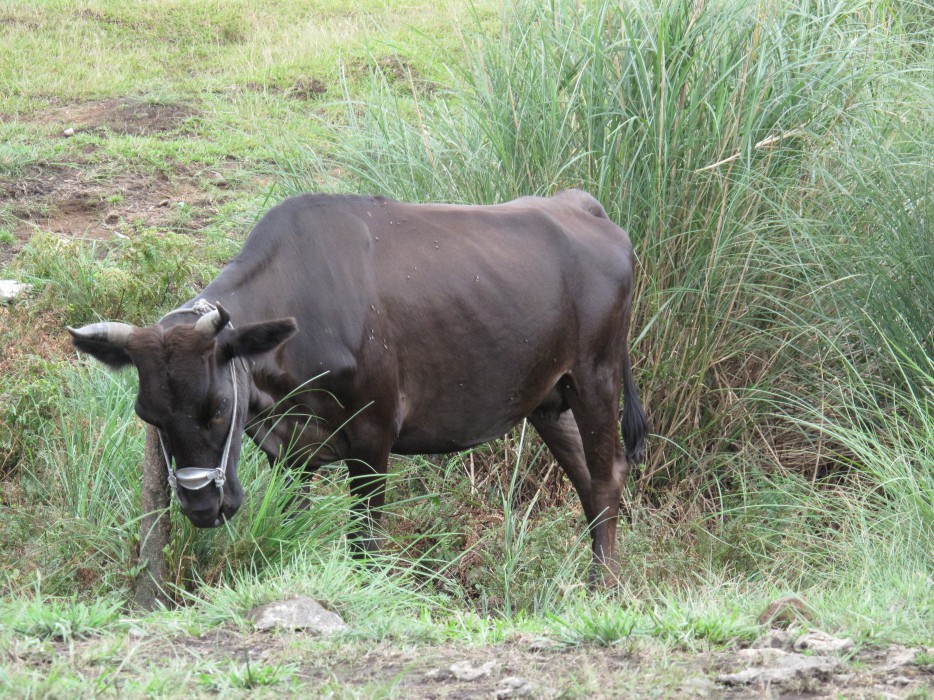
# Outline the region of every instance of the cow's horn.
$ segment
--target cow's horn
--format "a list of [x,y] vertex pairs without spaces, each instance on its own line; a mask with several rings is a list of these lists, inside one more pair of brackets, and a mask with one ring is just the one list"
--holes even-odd
[[68,327],[68,331],[76,338],[84,340],[105,342],[117,347],[124,348],[135,327],[129,324],[120,322],[101,322],[88,325],[77,329]]
[[229,313],[218,303],[215,309],[201,317],[194,326],[195,330],[200,332],[210,338],[214,338],[228,323],[230,319]]

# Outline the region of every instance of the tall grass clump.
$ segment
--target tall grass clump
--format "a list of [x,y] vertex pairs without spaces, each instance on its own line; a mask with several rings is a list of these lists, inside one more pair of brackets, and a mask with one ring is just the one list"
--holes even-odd
[[801,447],[782,430],[762,419],[762,409],[743,392],[750,387],[810,386],[821,351],[813,346],[811,326],[828,318],[818,291],[827,281],[827,262],[844,222],[834,215],[836,201],[847,193],[824,187],[827,172],[842,186],[852,174],[836,152],[858,128],[869,128],[882,141],[891,135],[892,124],[876,116],[893,98],[878,86],[900,79],[889,60],[894,41],[884,9],[871,2],[834,3],[749,0],[697,3],[692,0],[555,2],[510,5],[500,34],[464,34],[465,68],[452,68],[450,91],[428,102],[378,83],[366,104],[348,103],[347,123],[333,128],[334,140],[325,156],[308,150],[283,155],[281,163],[287,190],[319,190],[322,177],[329,187],[379,193],[413,201],[497,202],[523,195],[546,195],[570,186],[588,189],[631,234],[639,257],[634,346],[638,377],[657,439],[650,453],[645,483],[655,489],[673,480],[713,489],[713,483],[700,475],[753,461],[795,467]]
[[[860,395],[863,404],[880,398],[877,384],[859,385],[860,375],[920,391],[926,358],[932,356],[929,268],[934,98],[929,7],[922,3],[765,0],[556,1],[507,5],[499,33],[462,33],[465,61],[428,100],[414,89],[406,96],[389,79],[377,80],[364,103],[346,99],[345,120],[331,127],[332,142],[322,149],[297,148],[279,156],[284,185],[288,192],[347,189],[416,201],[491,203],[578,186],[593,193],[633,238],[639,260],[633,339],[636,373],[656,438],[628,509],[632,521],[623,548],[630,563],[643,556],[635,537],[646,524],[643,497],[713,566],[724,566],[741,579],[796,589],[835,575],[868,576],[881,551],[870,542],[896,542],[898,517],[866,529],[883,502],[869,496],[890,479],[857,471],[879,463],[875,435],[888,435],[894,450],[911,450],[911,440],[900,442],[904,411],[882,397],[886,409],[871,420],[855,424],[840,402]],[[701,511],[710,514],[703,535],[685,524]],[[646,555],[643,573],[626,570],[630,580],[651,579],[652,555]],[[881,352],[884,337],[897,337],[901,355]],[[907,547],[902,562],[913,560],[918,548]],[[918,440],[926,424],[916,409]]]

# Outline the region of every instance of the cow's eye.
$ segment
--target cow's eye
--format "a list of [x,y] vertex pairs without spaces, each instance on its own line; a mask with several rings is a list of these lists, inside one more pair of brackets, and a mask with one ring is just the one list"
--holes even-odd
[[214,413],[213,417],[216,418],[220,417],[227,409],[229,405],[229,399],[225,397],[218,405]]

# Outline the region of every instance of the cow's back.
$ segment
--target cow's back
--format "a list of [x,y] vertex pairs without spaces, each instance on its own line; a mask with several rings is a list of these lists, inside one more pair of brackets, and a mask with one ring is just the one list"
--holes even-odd
[[257,225],[229,272],[247,318],[295,317],[300,331],[280,352],[280,364],[297,382],[327,370],[331,375],[330,389],[352,410],[354,401],[372,401],[399,426],[395,450],[403,452],[448,451],[483,442],[501,434],[538,406],[559,379],[596,345],[605,345],[606,328],[628,296],[631,277],[631,246],[625,232],[608,219],[596,199],[573,189],[549,198],[528,197],[495,206],[408,204],[377,197],[306,195],[291,198],[270,211]]

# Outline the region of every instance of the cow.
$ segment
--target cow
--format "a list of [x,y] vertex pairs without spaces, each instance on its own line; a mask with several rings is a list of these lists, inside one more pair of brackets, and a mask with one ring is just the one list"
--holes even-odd
[[244,431],[272,461],[309,474],[324,464],[345,462],[356,512],[355,543],[366,551],[383,502],[389,455],[453,453],[493,440],[528,418],[576,489],[591,531],[594,571],[618,572],[616,533],[621,493],[630,465],[640,462],[647,426],[632,374],[628,343],[633,285],[633,249],[626,232],[611,221],[598,201],[581,190],[566,190],[549,197],[525,197],[497,205],[408,204],[377,196],[308,194],[291,197],[269,210],[256,224],[239,253],[199,295],[148,327],[106,321],[70,330],[74,347],[114,369],[133,364],[140,378],[135,413],[157,430],[168,477],[185,515],[198,527],[216,527],[236,513],[244,496],[236,469]]

